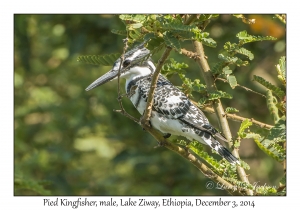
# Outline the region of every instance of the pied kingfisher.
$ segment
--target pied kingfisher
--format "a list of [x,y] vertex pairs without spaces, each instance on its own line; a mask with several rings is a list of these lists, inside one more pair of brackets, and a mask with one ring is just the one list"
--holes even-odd
[[[164,76],[160,74],[157,82],[157,86],[154,93],[154,98],[150,121],[152,126],[156,129],[164,133],[166,137],[171,135],[183,136],[190,140],[196,140],[203,144],[208,145],[229,162],[232,164],[239,164],[239,160],[231,154],[232,153],[218,142],[218,140],[227,141],[215,128],[211,126],[208,120],[201,110],[194,105],[183,92],[182,92],[168,80]],[[125,89],[131,101],[140,114],[143,114],[145,110],[149,91],[153,74],[156,68],[153,63],[150,57],[150,51],[144,47],[144,44],[141,44],[124,54],[124,59],[120,71],[120,78],[125,78],[126,82]],[[111,70],[96,80],[86,88],[86,92],[109,81],[111,81],[117,78],[120,66],[121,58],[118,58],[115,62]]]

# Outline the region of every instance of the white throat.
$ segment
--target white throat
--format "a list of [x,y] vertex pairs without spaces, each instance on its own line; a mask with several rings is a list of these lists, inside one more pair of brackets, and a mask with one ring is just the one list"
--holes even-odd
[[[130,69],[130,70],[124,73],[121,77],[126,79],[126,85],[125,87],[133,80],[137,78],[147,76],[151,74],[155,70],[155,66],[154,65],[151,61],[147,61],[147,62],[149,66],[135,66],[131,68]],[[152,67],[152,72],[151,70]]]

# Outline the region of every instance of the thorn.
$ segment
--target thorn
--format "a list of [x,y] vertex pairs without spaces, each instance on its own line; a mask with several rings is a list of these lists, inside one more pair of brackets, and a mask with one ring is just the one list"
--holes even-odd
[[166,143],[161,141],[158,141],[158,142],[157,146],[153,147],[156,149],[157,148],[164,147]]
[[124,38],[126,39],[123,39],[123,43],[126,44],[128,44],[126,43],[130,40],[128,38]]

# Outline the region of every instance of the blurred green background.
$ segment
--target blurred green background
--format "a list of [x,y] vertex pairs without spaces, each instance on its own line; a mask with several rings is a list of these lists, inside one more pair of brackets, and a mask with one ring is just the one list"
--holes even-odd
[[[206,190],[205,183],[209,180],[190,163],[174,153],[164,148],[154,148],[157,144],[154,138],[129,119],[113,111],[119,108],[117,101],[117,82],[108,83],[89,92],[84,90],[90,83],[110,69],[109,67],[85,65],[76,61],[78,55],[121,53],[123,48],[122,37],[111,33],[111,29],[125,29],[125,25],[119,20],[118,15],[35,15],[23,14],[14,16],[14,155],[15,195],[227,195],[226,191],[215,189]],[[238,83],[265,94],[263,87],[252,81],[252,74],[261,76],[277,85],[275,65],[280,57],[285,54],[285,26],[271,15],[247,15],[256,19],[255,25],[246,25],[241,20],[229,15],[222,15],[210,23],[206,30],[218,43],[217,48],[205,48],[208,59],[211,66],[218,61],[217,57],[226,41],[237,42],[236,34],[244,29],[253,35],[270,35],[276,37],[278,41],[268,41],[258,42],[247,45],[256,57],[248,66],[234,69]],[[282,166],[258,149],[255,143],[251,139],[242,141],[239,155],[252,167],[247,173],[251,183],[257,182],[261,185],[277,186],[283,174]],[[218,81],[218,88],[230,92],[233,96],[232,100],[227,99],[223,100],[224,107],[230,106],[241,110],[237,115],[253,118],[272,125],[272,120],[266,106],[265,99],[260,96],[239,88],[233,90],[226,84]],[[197,66],[193,60],[172,51],[171,56],[179,61],[188,63],[189,67],[187,75],[190,79],[200,78]],[[133,107],[128,99],[124,98],[123,103],[127,111],[136,117],[140,116]],[[229,121],[234,137],[241,123]],[[214,126],[219,127],[213,114],[206,114]],[[169,78],[176,85],[182,84],[176,75]],[[187,42],[182,45],[191,51],[193,49],[191,43]],[[155,62],[159,58],[159,54],[154,56]]]

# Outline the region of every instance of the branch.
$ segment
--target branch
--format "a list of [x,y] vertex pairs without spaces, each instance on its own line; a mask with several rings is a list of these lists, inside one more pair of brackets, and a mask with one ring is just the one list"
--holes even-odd
[[[259,127],[267,129],[272,129],[274,126],[263,123],[252,118],[246,118],[239,116],[235,114],[226,113],[225,116],[226,114],[227,119],[229,119],[235,121],[242,122],[247,119],[253,123],[253,125],[259,126]],[[204,107],[200,109],[202,110],[202,111],[210,113],[215,113],[214,109],[209,107]],[[193,101],[192,102],[197,106],[197,102]]]
[[[237,190],[236,186],[231,184],[215,173],[186,149],[167,141],[160,132],[154,129],[149,125],[149,121],[151,114],[153,102],[153,98],[156,85],[160,71],[165,61],[169,55],[172,49],[171,47],[167,47],[164,53],[159,61],[156,69],[153,75],[149,92],[148,93],[148,98],[145,112],[140,121],[140,122],[126,112],[123,107],[122,102],[122,97],[120,93],[120,89],[119,87],[120,83],[119,78],[120,80],[120,70],[119,68],[118,81],[118,99],[121,109],[122,110],[114,110],[116,111],[140,124],[143,128],[147,131],[162,145],[171,150],[175,152],[184,158],[188,160],[195,166],[207,177],[211,179],[218,184],[226,189],[230,194],[235,195],[243,195],[243,193]],[[196,15],[191,15],[187,20],[185,24],[189,24],[195,19]],[[124,54],[127,48],[127,43],[125,39],[125,45],[121,59],[121,65],[124,59]]]
[[[197,55],[196,60],[198,64],[202,69],[201,73],[205,81],[209,92],[216,91],[217,89],[215,85],[214,80],[207,61],[205,57],[203,46],[201,42],[197,41],[193,41],[193,44],[195,48]],[[224,135],[225,135],[226,139],[231,140],[232,136],[224,110],[220,100],[218,99],[214,101],[213,106],[218,119],[222,130]],[[245,170],[241,167],[237,165],[237,171],[241,180],[247,183],[249,183]],[[239,157],[238,151],[235,148],[232,152],[238,159]],[[253,195],[253,191],[251,190],[246,190],[248,196],[249,195]],[[230,141],[228,146],[232,147],[233,145]]]
[[[230,194],[235,195],[243,195],[243,193],[237,190],[237,186],[235,186],[225,180],[210,169],[203,163],[186,149],[185,149],[166,140],[159,131],[149,126],[146,126],[142,124],[143,128],[153,136],[159,143],[159,145],[163,145],[170,150],[174,151],[185,159],[189,161],[196,167],[207,177],[214,181],[214,182],[220,186],[222,186],[222,189],[226,189]],[[121,112],[121,114],[123,114],[124,115],[125,114]]]
[[188,25],[192,23],[196,18],[197,20],[197,15],[190,15],[186,21],[185,20],[184,25]]
[[[260,126],[258,127],[269,129],[273,128],[273,126],[271,125],[266,124],[253,119],[254,118],[249,119],[249,118],[245,118],[234,114],[231,114],[227,113],[226,115],[228,119],[230,119],[234,121],[238,121],[241,122],[245,120],[246,119],[248,119],[255,125]],[[198,54],[187,50],[183,48],[181,50],[181,54],[182,54],[190,58],[196,59],[200,58]],[[246,90],[247,91],[253,92],[257,94],[263,96],[261,97],[266,97],[266,96],[260,93],[254,91],[246,87],[239,85],[238,86]],[[209,107],[200,108],[206,112],[212,113],[216,112],[211,108]],[[227,80],[220,78],[216,78],[224,82],[228,82]],[[197,106],[198,106],[196,102],[193,101],[193,103]]]
[[169,55],[172,49],[172,48],[168,46],[162,56],[158,62],[158,64],[152,78],[151,83],[150,89],[148,93],[148,96],[146,108],[144,113],[141,119],[141,124],[143,125],[150,126],[149,122],[151,114],[153,103],[154,92],[157,85],[156,84],[162,67],[165,61]]
[[120,82],[121,68],[123,64],[124,58],[124,54],[126,53],[128,46],[128,38],[126,38],[123,40],[124,44],[123,52],[120,58],[121,58],[120,66],[119,67],[117,81],[118,85],[117,87],[118,93],[118,97],[117,99],[120,106],[121,110],[113,110],[113,111],[122,113],[123,115],[136,122],[138,122],[138,120],[126,112],[123,106],[122,101],[122,97],[120,89]]
[[[238,84],[235,86],[237,86],[246,90],[247,91],[260,95],[262,97],[266,98],[266,96],[260,93],[250,89],[244,86]],[[215,78],[218,80],[222,81],[226,83],[230,83],[225,79],[221,78]]]

